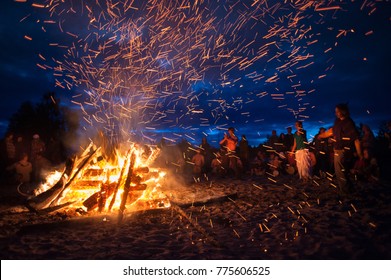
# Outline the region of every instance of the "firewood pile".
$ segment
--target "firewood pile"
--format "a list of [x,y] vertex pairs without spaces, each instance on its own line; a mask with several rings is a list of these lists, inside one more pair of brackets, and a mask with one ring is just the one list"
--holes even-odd
[[29,209],[36,212],[43,211],[47,212],[65,207],[72,207],[77,208],[79,212],[107,212],[118,210],[118,221],[122,221],[125,209],[131,206],[138,206],[142,208],[158,208],[169,207],[170,203],[167,197],[158,189],[164,178],[164,172],[148,167],[157,157],[159,150],[147,151],[138,149],[133,145],[124,156],[117,156],[117,160],[114,164],[106,162],[105,157],[100,148],[91,143],[80,156],[69,158],[66,163],[60,177],[54,185],[33,197],[29,198],[26,204]]

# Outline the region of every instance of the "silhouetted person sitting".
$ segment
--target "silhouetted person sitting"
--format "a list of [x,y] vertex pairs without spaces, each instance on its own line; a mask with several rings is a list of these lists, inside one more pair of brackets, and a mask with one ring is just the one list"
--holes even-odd
[[216,156],[212,161],[211,163],[212,173],[216,175],[223,175],[222,162],[221,156],[220,153],[216,153],[215,156]]
[[257,176],[264,175],[267,167],[267,164],[268,160],[265,153],[261,150],[258,150],[256,157],[252,160],[251,165],[251,169],[250,173],[253,177],[253,175]]
[[280,174],[281,166],[282,161],[280,160],[279,156],[273,153],[270,155],[269,162],[269,169],[271,174],[276,177],[277,176]]
[[355,164],[351,172],[355,179],[356,180],[371,181],[375,180],[376,182],[379,178],[379,167],[377,161],[375,157],[374,158],[370,149],[365,148],[363,151],[363,158],[361,159],[356,160]]
[[28,183],[31,181],[32,165],[28,160],[28,155],[24,154],[20,160],[7,168],[8,171],[14,171],[15,173],[15,179],[17,183]]

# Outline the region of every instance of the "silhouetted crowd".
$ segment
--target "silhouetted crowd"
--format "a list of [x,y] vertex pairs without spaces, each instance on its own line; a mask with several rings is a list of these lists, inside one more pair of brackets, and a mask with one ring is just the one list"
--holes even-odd
[[[274,178],[284,175],[296,176],[304,184],[310,183],[313,178],[327,178],[334,180],[342,195],[350,192],[353,181],[377,181],[380,176],[380,170],[378,158],[379,152],[376,138],[368,125],[362,125],[358,128],[350,117],[347,105],[340,104],[335,107],[336,120],[332,128],[326,129],[321,127],[317,135],[309,142],[302,122],[296,120],[294,132],[292,127],[288,127],[278,134],[276,130],[272,131],[266,142],[252,147],[243,134],[240,138],[235,134],[235,127],[229,128],[219,143],[219,147],[214,147],[208,143],[207,138],[203,137],[202,142],[198,145],[192,145],[184,139],[176,144],[167,144],[163,137],[157,146],[162,150],[157,160],[159,166],[170,169],[176,174],[189,177],[197,181],[206,180],[211,176],[218,178],[232,178],[241,179],[245,176]],[[45,143],[38,134],[32,135],[31,139],[25,139],[21,136],[16,136],[12,133],[8,133],[1,143],[2,150],[1,166],[2,180],[11,183],[42,182],[45,178],[45,171],[64,161],[61,143],[53,139]],[[384,134],[387,144],[386,151],[379,151],[390,156],[391,146],[391,121]]]
[[391,148],[390,136],[391,126],[391,121],[384,136],[388,143],[384,151],[379,151],[374,134],[368,125],[362,125],[358,128],[350,117],[348,108],[346,104],[338,104],[336,108],[336,121],[331,129],[320,128],[318,134],[309,142],[302,122],[298,121],[295,124],[295,132],[290,126],[279,134],[274,129],[267,141],[255,147],[250,145],[243,134],[239,140],[233,127],[229,128],[220,142],[218,148],[210,146],[205,136],[199,145],[192,145],[184,139],[176,145],[167,145],[163,137],[158,146],[162,149],[160,160],[160,165],[171,169],[178,174],[189,175],[196,181],[207,180],[211,176],[222,178],[228,177],[240,179],[246,176],[265,176],[272,178],[284,175],[296,175],[303,184],[310,183],[313,178],[328,179],[335,182],[335,185],[343,196],[350,193],[355,182],[362,181],[378,181],[380,176],[380,166],[377,156],[381,153],[390,154]]
[[[294,134],[292,134],[292,127],[286,127],[286,133],[277,134],[276,130],[272,131],[271,135],[266,142],[254,147],[249,144],[245,135],[235,140],[234,136],[228,136],[220,142],[219,148],[213,147],[207,142],[207,138],[203,137],[201,145],[193,145],[184,139],[180,143],[173,145],[167,145],[163,137],[159,145],[162,151],[159,164],[172,169],[178,174],[191,174],[195,177],[203,177],[211,175],[216,175],[220,177],[232,177],[240,179],[244,175],[256,176],[269,175],[277,178],[280,174],[291,175],[300,172],[294,149]],[[315,176],[323,178],[334,173],[333,156],[333,146],[334,142],[332,136],[321,140],[318,136],[327,130],[322,127],[312,141],[308,142],[305,135],[300,150],[307,150],[308,162],[307,175],[301,174],[306,179]],[[375,138],[368,125],[362,127],[363,134],[361,138],[363,158],[359,159],[356,152],[352,152],[351,159],[352,163],[350,171],[357,180],[376,180],[379,176],[379,167],[374,152]],[[233,143],[230,149],[224,141]],[[234,134],[234,127],[229,130]]]
[[26,139],[22,136],[16,136],[10,131],[1,142],[1,157],[0,161],[1,165],[1,181],[11,184],[15,184],[35,182],[40,182],[45,180],[45,171],[49,171],[52,167],[61,163],[64,159],[61,143],[51,138],[48,144],[41,139],[39,134],[34,134],[30,139]]

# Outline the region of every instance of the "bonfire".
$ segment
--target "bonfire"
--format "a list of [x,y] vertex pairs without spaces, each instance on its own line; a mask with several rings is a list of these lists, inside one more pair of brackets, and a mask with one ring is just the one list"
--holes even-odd
[[27,205],[31,211],[55,211],[65,207],[72,209],[78,214],[110,212],[118,211],[118,222],[122,221],[125,210],[132,210],[164,208],[170,207],[170,202],[161,189],[161,185],[164,181],[165,172],[151,166],[159,154],[159,149],[146,146],[140,147],[135,144],[131,144],[129,149],[124,152],[119,149],[108,155],[101,147],[97,147],[93,142],[80,155],[68,158],[62,172],[58,171],[54,172],[48,176],[45,183],[40,185],[34,192],[35,195],[27,200]]

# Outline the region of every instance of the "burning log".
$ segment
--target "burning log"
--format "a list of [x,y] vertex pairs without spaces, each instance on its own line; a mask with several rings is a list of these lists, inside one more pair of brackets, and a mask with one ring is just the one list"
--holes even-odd
[[[121,170],[120,176],[118,182],[114,191],[114,194],[110,203],[108,210],[111,211],[112,208],[116,199],[117,194],[118,190],[122,183],[124,172],[126,168],[128,161],[129,157],[127,157],[127,159],[122,169]],[[147,167],[140,167],[136,169],[135,168],[134,173],[149,173],[149,168]],[[146,184],[139,184],[141,183],[141,179],[138,182],[137,186],[134,188],[131,189],[136,190],[145,190],[147,186]],[[139,176],[132,178],[132,181],[137,181],[138,179],[136,178],[140,178]]]
[[155,179],[159,178],[160,174],[159,176],[159,172],[150,172],[148,173],[143,175],[143,180],[144,182],[149,180],[151,179]]
[[83,202],[83,207],[84,205],[87,209],[87,211],[89,211],[95,209],[98,205],[98,201],[100,194],[100,192],[96,192],[88,198]]
[[[118,180],[117,184],[114,191],[113,197],[110,203],[108,210],[111,211],[112,208],[116,199],[116,195],[117,197],[118,190],[122,183],[123,177],[126,167],[128,163],[129,158],[127,155],[125,163],[122,169],[121,168],[120,176]],[[128,155],[129,151],[127,154]]]
[[138,167],[134,172],[138,174],[142,173],[147,174],[145,173],[149,173],[149,167]]
[[[31,210],[37,211],[45,208],[50,207],[56,206],[59,200],[62,196],[65,189],[71,185],[73,181],[80,172],[80,171],[84,169],[87,164],[96,153],[99,149],[99,148],[92,151],[82,163],[78,169],[75,165],[75,159],[68,159],[66,163],[64,172],[62,173],[61,177],[57,183],[53,187],[37,196],[32,198],[27,201],[27,207]],[[71,176],[72,172],[76,167],[77,170],[69,180],[70,175]]]
[[134,186],[133,186],[131,190],[133,191],[131,192],[138,191],[144,191],[147,187],[147,185],[145,184],[138,184]]
[[50,205],[51,206],[55,206],[62,197],[64,190],[71,185],[74,180],[78,175],[86,166],[97,152],[100,148],[96,148],[98,149],[93,150],[88,157],[84,160],[80,166],[69,180],[62,189],[60,193],[57,196],[52,202]]
[[73,159],[69,159],[66,163],[64,172],[62,174],[60,179],[59,180],[53,187],[46,191],[32,198],[27,200],[27,206],[30,210],[34,210],[35,211],[43,209],[49,207],[51,204],[58,196],[62,191],[73,169],[74,164],[74,160]]
[[131,181],[132,179],[136,156],[133,152],[130,159],[130,166],[129,164],[128,174],[125,182],[124,189],[124,193],[123,193],[120,207],[118,215],[118,223],[121,223],[123,218],[123,214],[125,207],[127,198],[129,193]]
[[98,211],[101,212],[103,211],[106,205],[107,198],[108,198],[113,194],[115,187],[116,183],[111,183],[113,184],[102,184],[101,189],[100,191],[95,193],[88,198],[83,202],[83,206],[87,207],[87,211],[90,211],[95,209],[98,208]]

